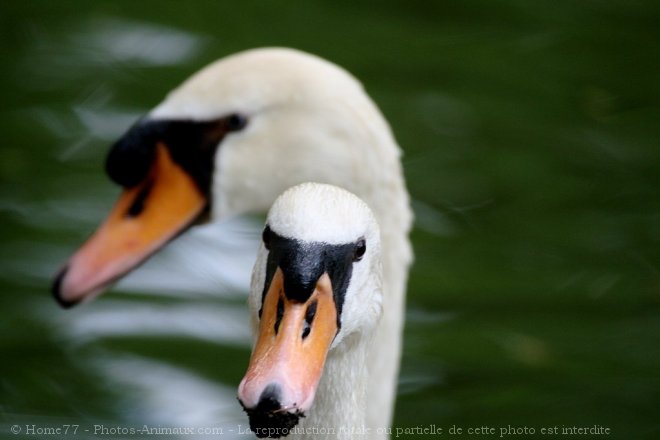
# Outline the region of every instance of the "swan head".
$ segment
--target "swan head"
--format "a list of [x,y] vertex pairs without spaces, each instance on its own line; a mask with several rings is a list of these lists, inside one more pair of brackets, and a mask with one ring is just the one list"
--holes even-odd
[[238,390],[239,401],[249,416],[251,428],[259,437],[284,437],[312,407],[327,356],[338,355],[352,337],[368,337],[376,326],[381,313],[380,233],[376,221],[365,203],[348,191],[329,185],[308,183],[291,188],[276,200],[269,213],[261,247],[254,269],[250,300],[257,336],[248,368]]
[[397,151],[374,152],[371,147],[382,141],[383,136],[393,143],[388,126],[357,80],[338,66],[312,55],[289,49],[270,48],[250,50],[221,59],[198,72],[171,93],[115,143],[107,157],[106,170],[109,177],[123,188],[119,200],[97,232],[75,253],[56,278],[52,291],[60,304],[67,307],[94,296],[141,263],[169,241],[192,225],[211,217],[219,219],[242,213],[266,211],[278,194],[296,184],[307,181],[335,183],[350,189],[364,188],[364,181],[373,181],[374,160],[397,164]]

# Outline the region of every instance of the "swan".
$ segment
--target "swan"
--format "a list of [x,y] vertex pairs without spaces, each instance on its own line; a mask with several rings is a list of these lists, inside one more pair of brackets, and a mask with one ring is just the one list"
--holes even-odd
[[254,267],[249,299],[253,328],[257,336],[247,371],[238,388],[238,399],[249,417],[251,430],[259,437],[317,438],[322,433],[327,438],[349,439],[358,438],[373,438],[378,428],[367,428],[365,423],[367,355],[383,307],[380,252],[380,232],[375,218],[365,203],[348,191],[326,184],[306,183],[291,188],[277,198],[268,214],[261,247]]
[[369,358],[368,426],[390,426],[396,390],[405,302],[405,289],[412,251],[408,236],[413,218],[400,160],[401,152],[385,119],[358,81],[344,69],[316,56],[288,48],[261,48],[238,53],[219,60],[204,68],[167,95],[164,100],[126,132],[111,148],[104,166],[109,177],[123,188],[118,200],[106,219],[97,230],[73,255],[55,278],[52,290],[57,301],[65,308],[96,296],[186,229],[209,218],[215,221],[246,213],[266,212],[280,193],[296,184],[313,181],[341,186],[364,200],[373,211],[382,232],[384,278],[383,293],[387,305],[376,331],[375,347]]

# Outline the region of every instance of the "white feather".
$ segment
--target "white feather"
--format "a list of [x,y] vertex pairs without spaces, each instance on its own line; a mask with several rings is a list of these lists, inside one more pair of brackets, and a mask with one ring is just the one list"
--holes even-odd
[[[373,427],[372,435],[361,436],[356,433],[367,426],[365,411],[372,402],[367,402],[366,390],[368,377],[367,360],[372,347],[373,336],[382,312],[381,267],[381,254],[380,231],[372,213],[365,203],[351,193],[335,186],[313,183],[305,183],[289,189],[274,202],[267,219],[272,230],[283,236],[303,242],[322,242],[334,244],[349,244],[365,238],[366,250],[361,260],[354,263],[350,280],[344,299],[344,305],[341,317],[342,325],[331,346],[313,406],[288,438],[317,438],[313,431],[322,428],[335,434],[332,438],[344,439],[377,437],[377,427]],[[264,285],[268,252],[262,245],[254,270],[249,302],[255,333]]]
[[412,216],[400,161],[400,151],[384,118],[356,79],[339,67],[315,56],[289,49],[268,48],[247,51],[217,61],[196,74],[168,96],[149,116],[154,119],[165,118],[207,120],[235,113],[245,114],[250,121],[244,130],[229,135],[222,141],[215,159],[212,212],[215,219],[222,219],[246,212],[265,212],[284,190],[299,183],[312,181],[337,185],[359,196],[372,210],[381,228],[383,255],[383,289],[385,309],[374,342],[374,350],[369,360],[370,380],[368,387],[368,425],[375,427],[389,426],[396,390],[404,310],[405,287],[412,254],[408,237]]

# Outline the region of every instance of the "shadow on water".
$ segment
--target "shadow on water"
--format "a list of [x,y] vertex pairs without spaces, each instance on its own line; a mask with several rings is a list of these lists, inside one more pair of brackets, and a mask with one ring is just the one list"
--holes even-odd
[[[410,282],[405,346],[395,427],[533,427],[607,426],[612,438],[657,438],[660,432],[656,411],[660,402],[660,255],[659,90],[657,5],[653,3],[464,2],[459,5],[383,2],[377,10],[352,2],[298,5],[295,12],[267,1],[228,6],[200,2],[183,8],[177,3],[107,2],[13,2],[0,5],[3,56],[0,167],[0,303],[4,313],[0,323],[0,431],[7,436],[12,425],[73,423],[129,427],[142,425],[224,427],[225,438],[247,421],[235,400],[235,389],[248,362],[250,332],[244,300],[262,221],[246,218],[200,228],[182,237],[98,300],[69,311],[59,310],[47,293],[53,273],[96,226],[113,203],[117,191],[100,171],[108,145],[186,76],[213,59],[248,47],[288,44],[330,58],[356,74],[382,108],[405,151],[404,165],[416,215],[413,237],[416,259]],[[92,431],[78,434],[96,439]]]

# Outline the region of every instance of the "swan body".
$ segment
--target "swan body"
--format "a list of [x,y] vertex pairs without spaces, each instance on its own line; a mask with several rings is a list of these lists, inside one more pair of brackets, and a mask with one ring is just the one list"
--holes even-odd
[[412,252],[408,238],[412,217],[400,161],[400,150],[387,123],[358,81],[343,69],[318,57],[291,49],[267,48],[246,51],[222,59],[206,67],[186,81],[133,127],[113,146],[106,163],[107,174],[125,189],[105,223],[74,255],[56,278],[53,289],[56,299],[66,308],[97,295],[191,225],[210,215],[214,221],[245,213],[267,211],[277,196],[291,186],[308,181],[338,185],[357,195],[371,208],[382,232],[383,295],[386,306],[375,334],[375,347],[368,361],[369,372],[367,425],[376,428],[390,425],[396,388],[405,302],[405,288]]
[[380,250],[380,233],[375,219],[366,204],[349,192],[331,185],[307,183],[289,189],[276,200],[268,215],[263,241],[254,269],[249,301],[253,325],[258,335],[248,370],[239,387],[238,398],[250,417],[251,430],[259,437],[315,438],[322,432],[330,439],[373,438],[365,420],[367,368],[367,360],[373,335],[382,311],[382,292]]

